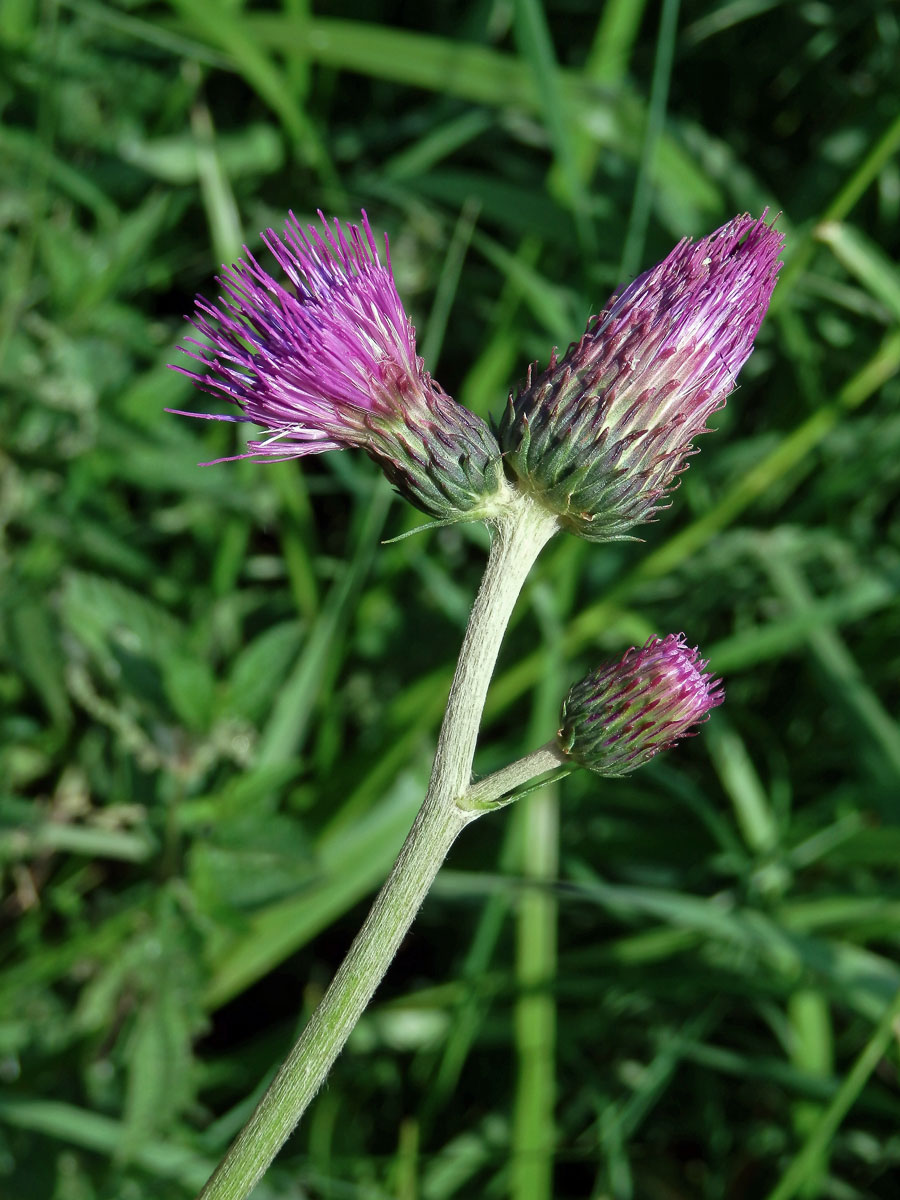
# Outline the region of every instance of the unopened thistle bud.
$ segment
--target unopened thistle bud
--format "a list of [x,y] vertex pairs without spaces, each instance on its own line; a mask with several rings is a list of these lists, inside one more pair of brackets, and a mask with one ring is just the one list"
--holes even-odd
[[331,227],[320,212],[322,232],[310,225],[305,233],[292,214],[281,238],[270,228],[262,238],[288,280],[280,284],[259,265],[251,252],[217,279],[225,296],[215,305],[198,296],[192,324],[204,340],[188,337],[183,350],[200,364],[199,370],[178,367],[202,388],[237,404],[241,415],[190,413],[184,415],[261,425],[268,436],[250,444],[245,456],[281,460],[347,448],[364,449],[411,503],[440,520],[451,521],[489,515],[498,492],[506,488],[497,441],[483,420],[449,397],[431,377],[416,353],[415,331],[396,292],[386,237],[383,262],[364,212],[361,226]]
[[611,298],[602,314],[591,319],[584,337],[538,376],[530,369],[524,388],[510,398],[498,432],[508,472],[572,531],[592,541],[619,540],[636,524],[651,519],[687,464],[694,437],[706,431],[707,418],[722,407],[751,351],[776,281],[782,236],[763,220],[743,215],[696,243],[685,238],[663,261]]
[[630,648],[620,661],[595,670],[570,690],[562,705],[558,745],[567,758],[602,775],[615,777],[627,774],[695,731],[694,727],[725,698],[722,683],[705,670],[707,662],[699,658],[698,651],[687,646],[683,634],[661,638],[651,637],[642,649]]

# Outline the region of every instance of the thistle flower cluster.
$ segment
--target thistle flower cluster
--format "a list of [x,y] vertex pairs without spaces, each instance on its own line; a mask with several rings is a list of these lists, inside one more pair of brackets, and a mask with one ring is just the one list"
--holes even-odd
[[588,675],[571,689],[562,704],[558,747],[567,758],[604,776],[619,776],[627,774],[696,731],[696,726],[725,698],[721,682],[706,671],[707,661],[700,659],[697,648],[688,648],[683,634],[671,634],[662,639],[652,636],[640,650],[631,647],[618,662],[607,664]]
[[[663,507],[710,416],[724,405],[751,350],[776,282],[782,238],[765,219],[739,215],[703,240],[682,240],[663,261],[614,295],[578,341],[540,373],[532,366],[522,389],[511,395],[495,435],[481,419],[447,395],[431,377],[416,350],[415,331],[396,290],[386,237],[382,257],[364,212],[361,225],[329,225],[320,212],[321,230],[289,218],[282,236],[269,229],[262,238],[287,282],[276,281],[250,253],[218,278],[223,295],[216,305],[198,297],[191,335],[182,347],[194,364],[178,367],[200,387],[237,405],[239,414],[191,413],[186,415],[260,425],[266,434],[237,457],[285,459],[349,448],[364,450],[413,504],[442,522],[473,519],[496,521],[524,496],[548,511],[559,525],[591,541],[619,540]],[[607,776],[627,773],[692,731],[724,693],[681,634],[630,649],[620,662],[600,668],[571,690],[563,705],[558,747],[571,760]]]

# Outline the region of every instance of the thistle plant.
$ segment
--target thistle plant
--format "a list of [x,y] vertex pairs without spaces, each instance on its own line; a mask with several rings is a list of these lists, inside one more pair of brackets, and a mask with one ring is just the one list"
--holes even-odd
[[321,227],[304,230],[291,215],[282,238],[271,229],[262,237],[288,282],[278,282],[249,254],[219,278],[224,294],[217,305],[198,298],[192,333],[183,348],[193,363],[179,367],[203,389],[238,406],[239,413],[185,415],[258,424],[266,435],[236,457],[282,459],[341,449],[363,449],[407,499],[438,521],[485,520],[491,531],[490,553],[461,648],[423,804],[385,884],[310,1022],[203,1192],[201,1200],[243,1200],[304,1113],[383,976],[453,842],[467,824],[515,799],[544,779],[558,778],[581,766],[607,778],[628,774],[691,733],[724,698],[723,688],[682,634],[655,638],[585,677],[563,699],[559,730],[545,745],[483,780],[473,781],[472,768],[484,702],[502,638],[518,594],[541,548],[563,528],[592,541],[619,540],[662,507],[707,420],[724,402],[749,354],[775,285],[782,237],[763,220],[741,215],[698,243],[684,240],[662,262],[615,295],[582,338],[510,398],[496,436],[482,420],[449,397],[431,377],[416,352],[415,332],[396,291],[386,238],[382,258],[364,213],[361,226],[328,225],[320,213]]

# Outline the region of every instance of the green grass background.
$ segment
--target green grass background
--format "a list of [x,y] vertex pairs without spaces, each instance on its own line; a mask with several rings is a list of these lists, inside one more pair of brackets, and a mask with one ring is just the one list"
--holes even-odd
[[757,349],[668,511],[640,542],[595,547],[561,536],[546,550],[520,602],[489,699],[477,770],[491,771],[549,738],[562,693],[584,670],[653,632],[685,631],[727,680],[727,701],[696,739],[622,782],[577,775],[467,830],[331,1080],[258,1192],[258,1199],[684,1200],[897,1197],[900,1181],[897,1023],[900,982],[900,614],[899,8],[888,0],[661,0],[462,0],[458,3],[0,0],[0,525],[0,858],[3,874],[0,994],[0,1195],[15,1200],[187,1200],[205,1179],[320,995],[397,851],[423,791],[456,650],[485,555],[483,530],[461,526],[383,545],[420,522],[363,457],[336,453],[305,464],[195,466],[235,448],[234,430],[163,414],[198,402],[186,379],[166,369],[196,290],[214,296],[214,270],[286,213],[368,214],[391,238],[395,272],[429,366],[450,392],[482,414],[496,412],[528,363],[577,337],[614,287],[661,257],[681,235],[703,235],[738,211],[780,210],[787,262]]

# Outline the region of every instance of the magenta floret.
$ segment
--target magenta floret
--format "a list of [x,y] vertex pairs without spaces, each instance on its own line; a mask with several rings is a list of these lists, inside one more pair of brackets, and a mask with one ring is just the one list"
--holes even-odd
[[700,659],[698,649],[688,647],[683,634],[671,634],[662,639],[651,637],[642,649],[630,648],[619,661],[595,670],[571,689],[562,705],[558,744],[567,757],[605,776],[625,775],[696,731],[696,726],[725,698],[722,683],[706,671],[707,661]]
[[568,527],[591,540],[621,539],[633,525],[651,519],[687,464],[694,438],[705,431],[708,418],[723,405],[751,351],[777,279],[782,236],[764,219],[743,214],[699,242],[683,239],[664,260],[611,298],[601,315],[592,318],[584,337],[538,376],[530,371],[523,390],[510,398],[499,432],[508,470]]
[[206,391],[236,403],[241,414],[185,413],[206,419],[255,422],[268,436],[250,442],[246,457],[285,459],[352,447],[366,450],[407,497],[430,514],[451,520],[470,515],[503,484],[499,448],[486,423],[450,398],[433,380],[416,352],[415,331],[395,287],[387,239],[382,257],[364,212],[361,227],[327,222],[320,211],[321,231],[311,224],[305,232],[291,213],[281,237],[270,228],[262,238],[287,280],[283,284],[270,275],[246,248],[244,257],[217,277],[223,294],[217,304],[198,297],[192,323],[198,336],[188,336],[182,349],[197,365],[176,367]]

